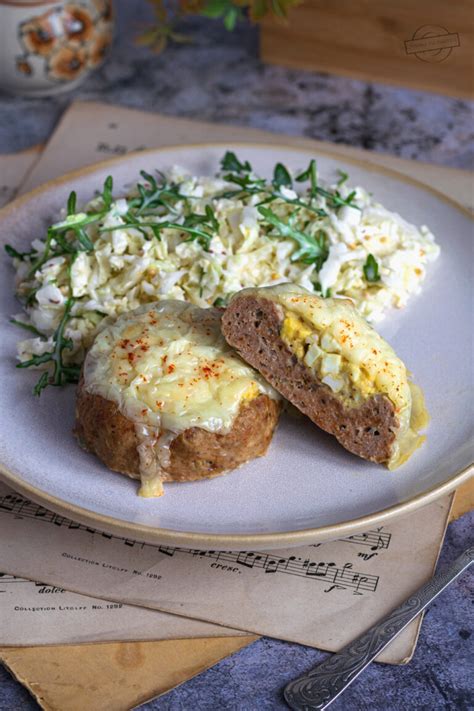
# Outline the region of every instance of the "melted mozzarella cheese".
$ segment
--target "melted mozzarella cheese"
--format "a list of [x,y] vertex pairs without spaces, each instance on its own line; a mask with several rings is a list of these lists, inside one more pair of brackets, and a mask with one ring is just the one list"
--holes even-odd
[[141,495],[160,495],[162,472],[169,463],[169,447],[173,438],[188,428],[197,427],[216,433],[229,433],[242,403],[263,394],[277,400],[277,393],[227,345],[220,331],[220,312],[215,309],[203,309],[178,301],[161,301],[120,316],[113,324],[105,327],[97,336],[85,360],[84,375],[86,389],[116,403],[121,413],[134,423],[139,442],[140,472],[142,479]]

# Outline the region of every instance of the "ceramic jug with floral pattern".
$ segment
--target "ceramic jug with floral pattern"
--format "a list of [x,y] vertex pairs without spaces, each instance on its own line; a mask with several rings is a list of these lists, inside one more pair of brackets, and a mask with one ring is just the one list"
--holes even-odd
[[74,88],[95,68],[101,63],[112,40],[112,0],[71,0],[67,2],[59,2],[52,0],[0,0],[0,88],[19,94],[40,96],[52,94]]

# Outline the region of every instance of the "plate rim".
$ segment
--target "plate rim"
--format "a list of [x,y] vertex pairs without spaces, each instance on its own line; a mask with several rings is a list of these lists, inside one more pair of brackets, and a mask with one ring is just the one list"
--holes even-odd
[[[0,480],[34,501],[45,505],[54,512],[83,524],[120,536],[133,536],[135,540],[158,545],[167,544],[202,549],[226,547],[241,551],[243,547],[276,548],[290,547],[339,538],[360,531],[367,530],[376,525],[407,514],[448,494],[470,478],[474,471],[473,463],[454,473],[445,481],[413,497],[385,509],[334,524],[282,532],[233,534],[192,532],[161,528],[128,522],[81,507],[52,495],[26,482],[0,462]],[[43,184],[14,200],[0,210],[0,224],[4,219],[31,200],[70,181],[142,156],[186,149],[195,149],[239,147],[252,149],[287,150],[308,154],[312,152],[310,148],[279,143],[263,143],[244,141],[223,141],[171,145],[132,152],[112,159],[97,162],[73,171],[68,172]],[[427,184],[402,172],[361,159],[318,148],[313,154],[327,156],[335,160],[360,166],[373,172],[385,174],[431,193],[473,220],[471,211],[450,197]]]

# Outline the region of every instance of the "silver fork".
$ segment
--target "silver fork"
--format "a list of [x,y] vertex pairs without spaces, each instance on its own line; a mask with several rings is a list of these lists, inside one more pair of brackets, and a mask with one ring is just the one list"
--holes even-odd
[[453,581],[474,561],[474,546],[466,550],[445,570],[437,574],[414,594],[387,616],[373,626],[361,636],[347,645],[340,652],[329,657],[312,670],[286,685],[284,695],[289,707],[295,711],[311,711],[324,709],[332,703],[394,638],[448,586]]

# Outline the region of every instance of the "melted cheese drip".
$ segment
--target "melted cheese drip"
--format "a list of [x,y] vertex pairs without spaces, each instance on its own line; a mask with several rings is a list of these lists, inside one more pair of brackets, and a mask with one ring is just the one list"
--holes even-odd
[[276,392],[226,344],[220,330],[220,312],[214,309],[203,309],[178,301],[161,301],[120,316],[114,324],[106,326],[98,335],[87,356],[84,367],[85,389],[116,403],[121,413],[134,423],[139,444],[138,449],[142,485],[139,493],[144,496],[158,496],[162,494],[162,480],[170,460],[170,444],[177,435],[190,427],[199,427],[210,432],[229,433],[243,401],[252,400],[261,393],[278,400]]
[[[245,290],[245,293],[272,300],[284,309],[284,319],[280,335],[282,339],[301,361],[316,370],[318,377],[324,376],[324,365],[331,369],[336,383],[340,382],[340,391],[334,391],[349,405],[358,405],[360,401],[376,394],[385,394],[393,404],[399,423],[399,428],[387,468],[393,469],[403,464],[426,438],[419,435],[419,431],[427,426],[429,419],[421,389],[409,381],[406,367],[386,341],[360,315],[348,299],[323,299],[302,288],[289,284],[281,284],[276,286]],[[312,365],[308,365],[307,353],[311,354],[311,347],[317,354]],[[332,375],[328,377],[330,388]]]

